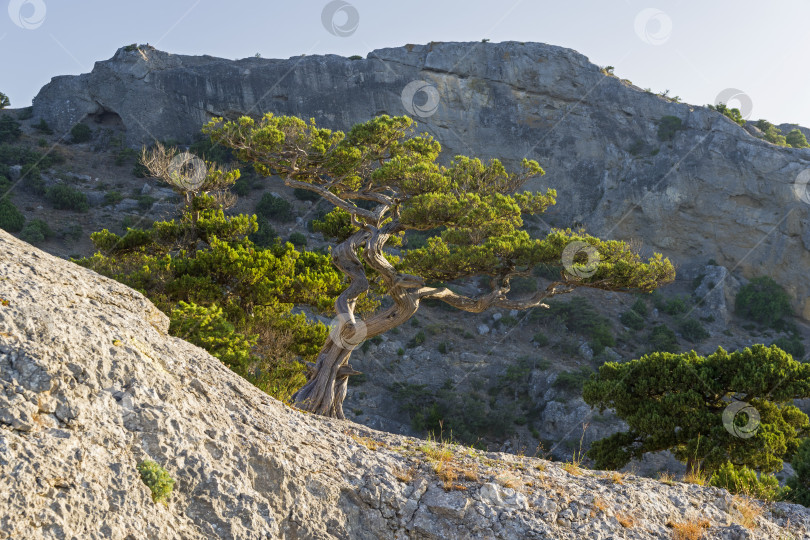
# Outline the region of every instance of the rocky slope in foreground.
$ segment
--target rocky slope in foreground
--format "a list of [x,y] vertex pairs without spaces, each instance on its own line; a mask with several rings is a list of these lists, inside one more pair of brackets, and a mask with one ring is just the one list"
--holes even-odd
[[[746,503],[719,489],[597,473],[535,459],[480,452],[370,431],[353,423],[328,420],[296,412],[255,389],[202,350],[167,334],[168,319],[141,295],[117,283],[42,252],[0,231],[0,539],[13,538],[442,538],[663,538],[688,522],[704,530],[707,538],[810,538],[810,509],[785,503],[764,506],[760,515]],[[177,481],[168,505],[154,504],[135,467],[144,458],[158,461]]]
[[[722,115],[705,107],[673,102],[605,73],[574,50],[537,43],[434,43],[376,50],[361,60],[332,55],[295,57],[285,60],[250,58],[235,61],[207,56],[174,55],[148,47],[119,49],[113,58],[96,63],[91,74],[55,77],[33,100],[34,120],[44,119],[62,134],[78,121],[88,122],[95,129],[120,129],[133,146],[165,138],[189,140],[211,116],[267,112],[312,117],[326,127],[344,129],[379,114],[410,114],[443,144],[448,156],[460,153],[488,158],[500,157],[513,168],[525,157],[538,160],[548,174],[527,184],[529,189],[557,188],[560,202],[546,214],[544,224],[559,226],[586,225],[591,233],[610,238],[642,240],[646,248],[661,251],[678,265],[681,277],[692,279],[710,259],[748,278],[767,273],[787,288],[797,313],[810,321],[810,282],[804,278],[810,263],[810,170],[810,149],[781,148],[757,138]],[[407,93],[413,80],[429,84],[433,99],[422,104],[427,95]],[[668,115],[679,118],[680,128],[658,134],[661,120]]]

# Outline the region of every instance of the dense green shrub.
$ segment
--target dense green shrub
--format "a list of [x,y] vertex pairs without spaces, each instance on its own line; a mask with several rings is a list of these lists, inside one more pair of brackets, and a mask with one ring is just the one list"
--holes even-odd
[[677,131],[683,129],[682,125],[682,121],[679,117],[673,116],[663,116],[659,121],[657,135],[659,140],[664,141],[672,141]]
[[3,197],[4,193],[0,193],[0,207],[0,229],[13,233],[20,232],[23,228],[25,221],[25,217],[7,197]]
[[664,325],[657,325],[650,331],[649,339],[650,351],[673,352],[677,351],[678,348],[676,335],[670,328]]
[[696,343],[704,340],[710,336],[709,332],[705,330],[704,326],[697,320],[690,318],[681,322],[680,329],[681,333],[686,340],[693,343]]
[[221,308],[214,304],[206,307],[180,301],[170,314],[170,322],[169,333],[205,349],[220,360],[237,373],[246,373],[250,360],[250,350],[255,344],[255,339],[251,340],[236,331],[234,325],[229,322]]
[[781,134],[781,130],[766,120],[761,119],[756,122],[756,127],[762,131],[764,140],[779,146],[787,146],[787,141],[785,136]]
[[21,173],[20,184],[22,188],[31,193],[40,196],[45,196],[48,190],[45,180],[43,179],[39,169],[36,165],[28,164],[22,166]]
[[14,142],[21,136],[22,132],[20,127],[20,123],[10,116],[8,115],[0,116],[0,143]]
[[735,310],[737,314],[749,320],[772,327],[784,318],[792,315],[792,309],[790,305],[790,299],[783,287],[767,276],[763,276],[753,279],[739,290],[735,300]]
[[805,148],[810,147],[807,140],[805,136],[801,131],[797,129],[792,129],[786,137],[786,141],[789,146],[796,148]]
[[34,127],[36,129],[40,132],[46,134],[53,134],[53,131],[45,120],[46,119],[41,119],[39,123],[35,124]]
[[810,507],[810,438],[805,438],[800,443],[791,460],[791,465],[796,474],[787,480],[787,485],[791,490],[789,498],[793,502]]
[[720,103],[715,106],[711,105],[707,106],[711,109],[719,112],[741,126],[745,126],[746,120],[742,116],[740,110],[736,108],[728,108],[726,104]]
[[48,189],[45,196],[54,208],[62,210],[70,210],[80,212],[86,212],[89,208],[89,203],[86,195],[82,192],[66,184],[60,183]]
[[279,242],[279,236],[267,219],[263,217],[257,217],[257,231],[249,235],[249,239],[255,244],[260,247],[268,247]]
[[294,188],[293,193],[296,199],[303,201],[311,201],[315,202],[322,198],[318,194],[312,191],[300,188]]
[[631,307],[631,309],[641,316],[646,316],[650,313],[646,302],[641,298],[637,298]]
[[207,161],[223,165],[228,164],[234,161],[233,152],[229,148],[215,143],[208,137],[202,137],[189,146],[189,151]]
[[414,335],[412,339],[407,343],[407,348],[414,348],[425,343],[426,339],[426,335],[423,331],[419,331],[418,333]]
[[300,232],[295,232],[291,233],[289,237],[289,241],[295,246],[299,248],[301,247],[305,247],[308,243],[306,235]]
[[781,349],[790,354],[797,360],[802,360],[806,353],[805,345],[798,335],[795,334],[790,337],[780,337],[772,343]]
[[155,462],[150,460],[145,460],[136,465],[142,481],[150,490],[153,502],[157,503],[166,500],[172,493],[175,481],[164,468]]
[[105,193],[103,204],[106,205],[110,205],[114,206],[121,202],[124,198],[124,195],[120,193],[121,192],[116,190],[112,190]]
[[554,387],[564,391],[577,392],[577,393],[581,391],[585,382],[589,380],[592,374],[595,373],[589,368],[583,367],[576,371],[564,371],[559,373],[553,384]]
[[548,337],[542,332],[538,332],[534,334],[532,339],[538,347],[544,347],[548,345],[550,341]]
[[488,404],[484,397],[476,393],[459,393],[452,390],[452,385],[445,385],[437,390],[431,390],[422,384],[397,383],[390,388],[394,401],[398,404],[399,408],[410,416],[412,427],[419,432],[425,432],[437,438],[451,436],[455,440],[472,445],[481,444],[482,437],[505,438],[514,432],[514,409],[505,404],[499,407]]
[[626,311],[620,316],[620,320],[622,324],[634,330],[642,330],[645,325],[645,321],[643,317],[635,310],[631,309],[631,310]]
[[294,216],[291,204],[286,200],[280,197],[277,197],[270,193],[265,193],[257,205],[256,210],[257,214],[267,219],[282,222],[289,222],[294,220]]
[[33,245],[36,245],[50,239],[54,236],[54,233],[47,223],[40,219],[35,219],[26,223],[20,234],[21,239]]
[[529,316],[530,320],[537,321],[546,321],[556,319],[562,322],[569,331],[579,333],[588,337],[594,354],[599,354],[607,347],[615,346],[615,339],[608,319],[600,314],[594,308],[587,299],[580,297],[575,297],[567,302],[561,301],[549,302],[549,309],[534,309]]
[[71,139],[73,143],[82,143],[90,141],[92,137],[92,132],[89,126],[85,124],[75,124],[70,131],[71,135]]
[[8,96],[1,92],[0,93],[0,110],[1,110],[10,106],[10,101],[8,97]]
[[770,501],[782,500],[789,493],[790,489],[780,488],[779,481],[774,475],[765,473],[758,474],[753,470],[745,466],[736,466],[728,461],[713,473],[709,481],[709,485],[716,487],[727,489],[730,493],[741,494],[758,499]]
[[[810,418],[793,404],[793,400],[810,397],[810,364],[799,363],[777,347],[758,345],[729,353],[721,348],[704,357],[693,351],[681,354],[657,352],[626,362],[608,362],[601,366],[597,375],[585,384],[582,394],[584,401],[601,412],[611,408],[626,424],[628,428],[591,444],[588,454],[595,462],[596,468],[622,468],[632,459],[641,459],[646,453],[669,450],[691,470],[700,464],[705,472],[711,473],[728,462],[749,467],[759,472],[772,473],[781,469],[784,460],[791,458],[810,427]],[[751,410],[757,410],[759,422],[752,422]]]

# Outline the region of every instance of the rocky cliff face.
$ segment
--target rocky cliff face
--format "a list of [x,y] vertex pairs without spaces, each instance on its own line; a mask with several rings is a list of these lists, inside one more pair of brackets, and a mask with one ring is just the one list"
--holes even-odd
[[[703,107],[675,103],[607,75],[576,51],[537,43],[435,43],[377,50],[356,61],[338,56],[303,56],[284,60],[246,59],[235,61],[217,58],[173,55],[150,48],[120,49],[111,60],[98,62],[90,74],[54,78],[34,99],[34,114],[64,132],[77,122],[91,118],[106,126],[122,128],[133,146],[168,137],[187,141],[212,116],[270,112],[315,118],[321,125],[343,129],[378,114],[415,114],[421,128],[439,139],[450,156],[457,153],[502,158],[513,167],[524,157],[537,159],[548,173],[527,188],[555,187],[559,192],[559,205],[547,214],[542,226],[584,225],[602,237],[642,240],[646,250],[660,250],[680,265],[681,276],[689,278],[710,259],[747,277],[768,273],[789,290],[797,313],[810,320],[810,283],[804,277],[810,264],[810,197],[803,171],[810,167],[810,150],[776,147],[755,137],[720,114]],[[667,142],[658,138],[658,125],[664,115],[680,118],[681,126]],[[413,80],[428,83],[427,92],[414,92]]]
[[[752,518],[746,513],[751,503],[720,490],[673,482],[669,485],[628,475],[612,476],[547,462],[448,446],[371,431],[350,422],[327,420],[299,413],[264,395],[202,350],[167,334],[168,319],[141,295],[117,283],[35,249],[0,231],[0,518],[0,538],[162,539],[173,538],[359,538],[363,539],[544,538],[663,538],[690,524],[711,538],[807,538],[810,533],[810,512],[805,507],[774,503]],[[166,505],[153,503],[135,468],[145,458],[162,464],[177,483]]]

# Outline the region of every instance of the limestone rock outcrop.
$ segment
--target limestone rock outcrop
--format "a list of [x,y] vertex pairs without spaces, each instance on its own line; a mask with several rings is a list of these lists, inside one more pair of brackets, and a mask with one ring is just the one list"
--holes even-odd
[[[742,526],[741,501],[718,489],[677,483],[670,485],[626,475],[618,481],[604,474],[561,467],[554,463],[433,443],[372,431],[359,425],[302,414],[263,394],[201,349],[167,334],[168,319],[140,294],[67,261],[46,254],[0,231],[0,539],[97,539],[292,538],[394,539],[661,538],[680,524],[702,521],[709,538],[781,538],[789,532],[799,539],[810,535],[810,510],[784,503],[767,506],[749,530]],[[167,504],[154,503],[136,468],[146,458],[161,464],[177,482]]]
[[[748,278],[767,273],[789,290],[796,313],[810,320],[810,282],[804,278],[810,263],[810,170],[810,150],[775,147],[707,107],[672,102],[605,73],[574,50],[537,43],[498,43],[433,43],[375,50],[364,59],[349,59],[334,55],[293,57],[287,60],[249,58],[235,61],[207,56],[174,55],[148,47],[119,49],[111,60],[97,62],[91,74],[55,77],[34,99],[34,115],[64,133],[76,122],[124,130],[129,144],[136,146],[158,139],[189,140],[211,116],[272,112],[314,118],[323,126],[344,129],[379,114],[412,114],[422,129],[439,139],[449,157],[457,153],[502,159],[515,167],[523,157],[537,159],[548,174],[529,183],[528,189],[557,188],[560,205],[551,209],[536,227],[586,225],[590,231],[604,237],[642,241],[645,251],[661,251],[679,265],[681,277],[693,279],[710,260]],[[681,127],[659,137],[659,124],[664,116],[678,117]]]

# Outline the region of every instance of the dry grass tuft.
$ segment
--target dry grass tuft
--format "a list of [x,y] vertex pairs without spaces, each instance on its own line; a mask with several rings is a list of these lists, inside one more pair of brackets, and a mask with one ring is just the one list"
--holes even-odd
[[596,511],[605,512],[608,506],[606,502],[600,496],[595,496],[593,501],[593,505],[595,509],[592,513],[592,515],[596,515]]
[[706,529],[710,528],[710,522],[706,519],[698,521],[689,521],[681,523],[673,522],[669,522],[667,525],[673,529],[672,540],[699,540],[703,538]]
[[753,529],[757,528],[757,520],[763,515],[763,507],[754,500],[744,496],[736,495],[732,499],[731,506],[734,512],[737,523],[748,529]]
[[702,486],[706,485],[711,477],[705,472],[701,471],[696,471],[692,470],[685,474],[682,480],[683,482]]
[[628,513],[622,512],[617,513],[615,517],[622,527],[627,528],[633,528],[636,523],[635,517]]
[[406,470],[398,468],[394,470],[394,475],[399,481],[407,484],[411,482],[415,476],[416,470],[413,466],[412,468]]
[[611,480],[614,484],[618,484],[623,485],[626,474],[618,471],[614,471],[609,474],[610,481]]
[[658,481],[670,486],[675,484],[675,480],[674,476],[670,473],[666,472],[663,472],[658,474]]
[[377,441],[369,437],[358,436],[354,434],[350,434],[351,438],[356,442],[369,449],[375,451],[379,448],[386,446],[383,442]]

